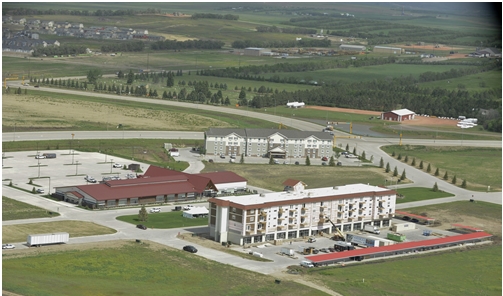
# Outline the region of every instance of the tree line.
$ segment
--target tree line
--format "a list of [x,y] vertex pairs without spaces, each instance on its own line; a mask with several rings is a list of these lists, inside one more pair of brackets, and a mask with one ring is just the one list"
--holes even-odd
[[64,45],[60,46],[49,46],[45,47],[43,46],[39,46],[35,47],[33,52],[32,55],[34,57],[38,57],[46,55],[46,56],[65,55],[70,55],[85,54],[86,52],[86,47],[82,45]]
[[274,26],[259,26],[257,27],[256,28],[257,32],[266,33],[277,33],[298,34],[314,34],[318,31],[315,29],[296,27],[285,27],[285,28]]
[[166,40],[164,41],[159,41],[155,42],[150,45],[150,49],[155,50],[171,50],[192,49],[220,49],[226,44],[222,41],[204,40],[188,40],[184,41],[170,40]]
[[117,42],[106,44],[101,46],[101,51],[104,52],[138,52],[143,51],[145,47],[145,43],[142,41],[133,41],[131,42]]
[[270,48],[293,47],[331,47],[331,41],[325,38],[323,39],[307,39],[303,38],[305,39],[288,41],[286,40],[273,40],[269,41],[253,40],[237,40],[232,42],[231,46],[234,48],[241,49],[249,47],[255,47],[262,48],[266,47]]
[[236,15],[228,14],[222,15],[222,14],[202,13],[195,13],[190,17],[193,19],[200,19],[204,18],[209,19],[217,19],[234,20],[238,20],[240,16]]

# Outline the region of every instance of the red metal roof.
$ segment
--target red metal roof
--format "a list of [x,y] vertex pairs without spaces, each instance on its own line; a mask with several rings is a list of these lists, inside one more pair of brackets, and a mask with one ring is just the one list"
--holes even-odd
[[210,172],[206,173],[194,174],[201,176],[211,179],[215,185],[223,183],[244,182],[248,180],[230,171],[222,171],[220,172]]
[[396,243],[397,244],[380,247],[373,247],[361,249],[325,254],[305,257],[311,261],[317,263],[358,256],[363,256],[381,253],[393,252],[424,247],[428,247],[450,243],[462,242],[467,240],[491,237],[493,235],[483,232],[474,232],[474,233],[458,235],[446,237],[413,242]]
[[288,179],[281,184],[283,185],[292,187],[294,186],[300,182],[302,181],[292,179]]
[[395,214],[397,214],[411,217],[424,220],[430,221],[434,221],[436,219],[423,216],[410,213],[401,211],[395,210]]

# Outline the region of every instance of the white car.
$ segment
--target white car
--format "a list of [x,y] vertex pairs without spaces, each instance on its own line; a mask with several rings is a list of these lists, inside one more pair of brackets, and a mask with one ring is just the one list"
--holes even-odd
[[85,179],[87,182],[91,183],[95,183],[97,182],[94,178],[90,176],[86,176]]
[[314,266],[312,262],[308,261],[301,261],[300,265],[304,267],[311,268],[315,267]]
[[153,213],[160,213],[161,212],[161,208],[157,207],[150,209],[150,212]]
[[2,244],[2,249],[14,249],[15,247],[14,245],[10,244]]
[[41,194],[45,192],[44,189],[40,188],[36,190],[37,193],[41,193]]
[[44,155],[37,155],[36,154],[35,159],[44,159],[47,157]]
[[122,168],[122,165],[118,163],[116,163],[112,166],[115,168]]
[[191,205],[187,205],[182,208],[185,210],[189,210],[194,207]]

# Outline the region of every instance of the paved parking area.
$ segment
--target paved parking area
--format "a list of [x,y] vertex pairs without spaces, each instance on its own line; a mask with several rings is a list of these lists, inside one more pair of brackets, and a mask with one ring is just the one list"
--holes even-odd
[[[117,163],[128,165],[132,163],[139,163],[142,171],[146,171],[150,165],[131,160],[98,153],[74,151],[74,154],[67,150],[51,150],[47,151],[40,151],[40,154],[45,153],[56,153],[56,158],[48,159],[35,159],[36,151],[11,152],[3,153],[3,159],[2,176],[3,184],[8,184],[11,180],[13,185],[30,191],[33,187],[42,188],[48,193],[49,186],[52,188],[61,186],[82,185],[86,184],[85,175],[93,176],[97,181],[101,181],[103,177],[118,176],[125,180],[126,175],[134,172],[120,168],[114,168],[113,164]],[[30,179],[33,179],[33,184],[29,184]],[[54,189],[50,191],[53,193]]]

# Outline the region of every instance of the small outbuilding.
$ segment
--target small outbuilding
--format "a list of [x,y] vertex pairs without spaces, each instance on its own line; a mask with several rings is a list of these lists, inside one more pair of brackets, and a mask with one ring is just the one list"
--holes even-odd
[[384,111],[381,115],[381,120],[397,121],[401,122],[407,120],[411,120],[415,118],[415,112],[411,111],[407,109],[398,109],[400,110],[396,110],[385,112]]

